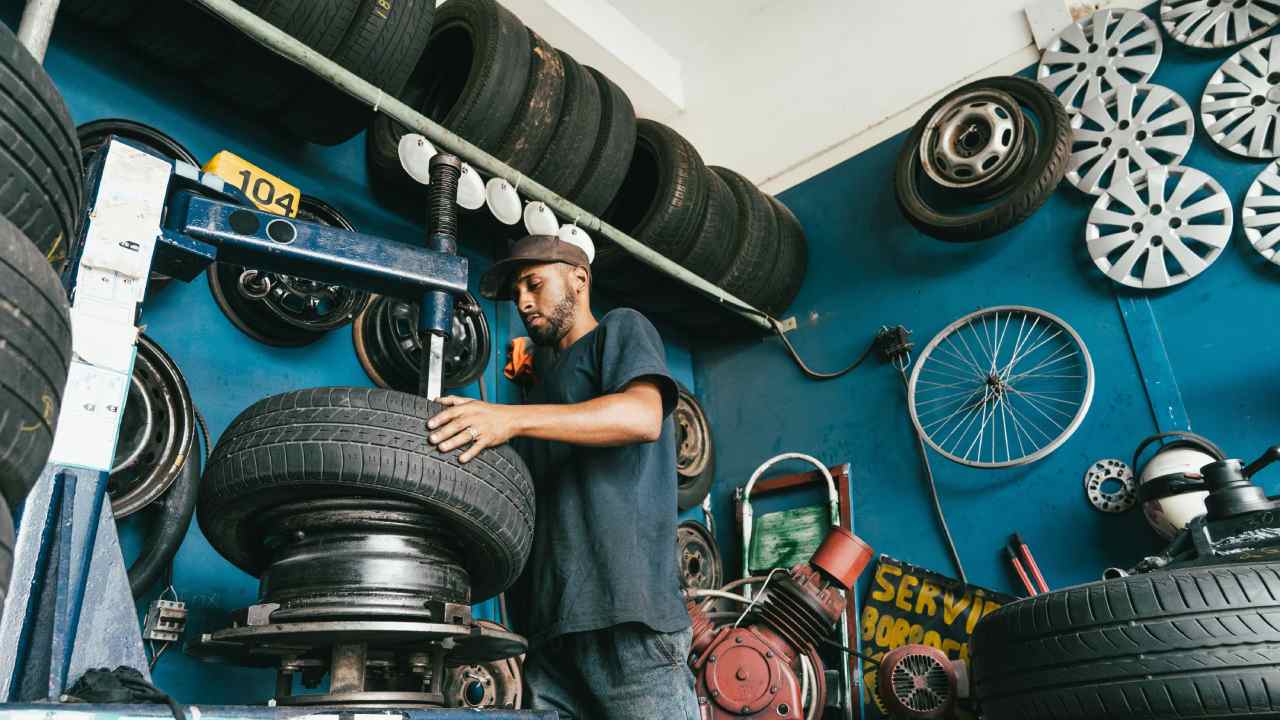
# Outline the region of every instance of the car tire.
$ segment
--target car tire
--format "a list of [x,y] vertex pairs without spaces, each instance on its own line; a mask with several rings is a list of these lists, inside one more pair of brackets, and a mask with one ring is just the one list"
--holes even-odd
[[598,215],[608,208],[625,178],[636,141],[636,118],[633,105],[624,91],[596,69],[584,66],[596,83],[602,104],[600,125],[594,146],[578,181],[567,197],[590,213]]
[[1039,718],[1105,720],[1148,718],[1273,718],[1280,715],[1280,563],[1245,563],[1172,569],[1082,585],[1032,597],[1000,608],[977,624],[970,649],[975,695],[987,720]]
[[426,421],[444,407],[417,396],[384,389],[337,387],[290,392],[260,400],[240,414],[218,440],[204,475],[198,506],[198,523],[211,544],[227,559],[250,574],[260,574],[269,559],[254,517],[285,501],[325,497],[363,497],[417,501],[434,513],[468,550],[462,559],[471,577],[473,602],[479,602],[507,588],[520,573],[531,548],[534,517],[533,486],[523,460],[507,445],[490,448],[465,465],[458,462],[459,451],[444,453],[426,441]]
[[726,183],[734,196],[738,210],[736,251],[727,270],[715,283],[725,291],[760,309],[768,299],[773,281],[769,278],[775,269],[779,251],[778,222],[770,200],[747,179],[734,171],[721,167],[711,167]]
[[558,51],[564,68],[565,76],[565,94],[559,118],[551,140],[531,175],[534,180],[558,194],[568,196],[586,171],[602,123],[602,100],[599,86],[591,73],[566,52]]

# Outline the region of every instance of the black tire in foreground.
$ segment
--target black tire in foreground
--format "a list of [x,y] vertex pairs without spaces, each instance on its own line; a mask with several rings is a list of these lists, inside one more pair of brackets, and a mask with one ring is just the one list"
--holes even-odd
[[71,332],[68,300],[57,276],[41,252],[8,220],[0,218],[0,304],[7,310],[0,313],[0,490],[10,506],[16,508],[35,482],[48,459],[71,359]]
[[[923,233],[945,241],[962,242],[982,240],[1001,233],[1024,221],[1048,199],[1065,173],[1070,152],[1072,131],[1066,109],[1054,94],[1035,80],[1010,76],[988,78],[970,83],[948,94],[927,111],[911,132],[898,157],[894,181],[898,205],[909,222]],[[1017,168],[997,189],[1003,190],[993,198],[976,202],[973,191],[960,191],[937,184],[925,172],[920,159],[920,145],[926,130],[937,115],[960,98],[985,91],[1004,92],[1037,118],[1038,130],[1027,134],[1036,147],[1026,147]]]
[[[336,62],[379,88],[389,96],[400,97],[405,90],[411,74],[422,55],[432,28],[435,11],[435,0],[397,0],[393,4],[383,0],[343,0],[358,3],[345,33],[329,56]],[[306,141],[325,145],[336,145],[353,137],[368,125],[373,115],[372,109],[317,77],[308,76],[291,104],[285,108],[281,120],[284,126]]]
[[248,573],[259,575],[268,559],[258,521],[263,512],[284,502],[330,497],[355,497],[409,500],[421,503],[445,523],[467,550],[463,559],[472,580],[472,600],[478,602],[507,588],[520,573],[530,550],[534,518],[533,487],[526,467],[514,450],[505,445],[486,450],[466,465],[458,463],[459,451],[443,454],[426,441],[425,422],[442,407],[418,396],[382,389],[335,387],[291,392],[263,399],[242,412],[220,438],[212,454],[200,492],[198,519],[205,536],[222,555]]
[[0,79],[0,135],[3,139],[0,166],[0,213],[21,231],[51,262],[58,263],[65,258],[69,245],[76,237],[83,205],[82,169],[75,128],[61,95],[45,71],[20,44],[8,28],[0,24],[0,58],[4,71]]
[[971,652],[975,696],[986,720],[1111,720],[1181,718],[1209,719],[1280,718],[1280,563],[1245,563],[1169,570],[1098,582],[1040,595],[1005,606],[982,620],[975,629]]
[[674,412],[677,452],[678,508],[683,511],[699,505],[709,492],[713,481],[715,468],[714,449],[710,427],[702,407],[694,395],[682,385],[678,385],[678,401]]

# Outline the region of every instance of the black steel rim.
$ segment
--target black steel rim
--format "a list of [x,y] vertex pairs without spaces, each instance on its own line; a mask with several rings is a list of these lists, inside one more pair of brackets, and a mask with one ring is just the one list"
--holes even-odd
[[[365,311],[358,316],[353,325],[353,339],[358,357],[369,378],[380,386],[407,392],[416,392],[418,388],[422,348],[418,327],[418,304],[379,295],[372,300]],[[487,319],[475,298],[468,292],[455,302],[452,332],[445,344],[443,385],[448,388],[464,387],[476,381],[483,373],[489,361],[491,337]]]
[[[316,341],[326,333],[347,323],[368,304],[370,294],[365,291],[280,273],[264,272],[229,263],[214,263],[208,270],[208,279],[215,301],[234,326],[252,338],[265,344],[283,347],[299,347]],[[347,230],[355,230],[349,220],[333,207],[311,196],[303,195],[299,207],[298,218]]]
[[114,516],[122,518],[140,510],[161,496],[177,478],[193,447],[195,421],[192,400],[184,378],[172,359],[145,335],[140,335],[127,401],[122,415],[120,432],[108,485]]

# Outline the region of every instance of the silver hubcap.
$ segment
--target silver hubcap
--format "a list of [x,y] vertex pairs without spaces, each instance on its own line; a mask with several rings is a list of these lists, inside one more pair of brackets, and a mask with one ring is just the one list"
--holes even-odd
[[921,162],[929,177],[943,186],[961,188],[975,186],[992,178],[1017,159],[1016,149],[1021,136],[1023,118],[1018,104],[1008,94],[985,91],[977,95],[962,96],[940,109],[926,128],[921,144]]
[[1274,263],[1280,264],[1280,196],[1280,160],[1270,164],[1255,180],[1248,190],[1241,213],[1246,236],[1255,249],[1265,258]]
[[1268,158],[1280,156],[1280,78],[1280,38],[1266,38],[1242,49],[1225,62],[1211,77],[1204,93],[1200,109],[1202,125],[1216,143],[1230,152],[1249,157]]
[[1167,33],[1179,43],[1196,48],[1227,48],[1259,37],[1280,23],[1280,3],[1275,0],[1162,0],[1160,10],[1161,22]]
[[1069,112],[1078,111],[1084,103],[1109,91],[1125,85],[1147,81],[1155,71],[1162,54],[1162,42],[1158,27],[1141,11],[1119,11],[1106,9],[1066,28],[1044,50],[1037,72],[1037,77],[1041,83],[1056,93]]
[[1066,176],[1069,182],[1086,193],[1102,194],[1117,177],[1128,177],[1138,171],[1161,165],[1179,164],[1190,149],[1195,131],[1194,117],[1187,103],[1170,89],[1155,85],[1125,85],[1087,102],[1073,119],[1073,151]]
[[1155,168],[1131,177],[1118,179],[1097,201],[1090,213],[1086,230],[1087,249],[1098,268],[1111,279],[1129,287],[1152,289],[1180,284],[1198,275],[1217,259],[1230,238],[1233,221],[1232,205],[1223,188],[1210,176],[1192,168],[1177,166]]

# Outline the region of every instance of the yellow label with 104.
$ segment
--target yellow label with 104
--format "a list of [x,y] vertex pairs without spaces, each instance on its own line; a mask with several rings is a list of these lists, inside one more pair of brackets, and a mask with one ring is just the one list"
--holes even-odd
[[215,175],[238,188],[261,210],[295,218],[299,209],[300,189],[229,151],[223,150],[214,155],[204,166],[204,171]]

